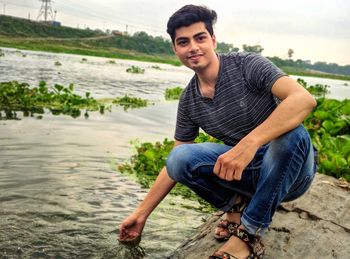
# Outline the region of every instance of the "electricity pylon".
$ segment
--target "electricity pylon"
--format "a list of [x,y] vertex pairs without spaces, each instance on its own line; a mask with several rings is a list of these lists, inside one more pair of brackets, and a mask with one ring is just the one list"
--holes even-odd
[[49,17],[51,17],[51,20],[54,21],[54,15],[52,11],[51,4],[52,1],[50,0],[38,0],[42,2],[41,9],[40,7],[39,13],[37,19],[38,20],[40,19],[43,14],[44,20],[46,22],[47,22]]

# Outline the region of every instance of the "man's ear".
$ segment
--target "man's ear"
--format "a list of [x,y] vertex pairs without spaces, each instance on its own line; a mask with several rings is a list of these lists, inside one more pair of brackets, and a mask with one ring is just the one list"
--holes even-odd
[[172,48],[174,53],[176,54],[177,53],[175,44],[172,44]]

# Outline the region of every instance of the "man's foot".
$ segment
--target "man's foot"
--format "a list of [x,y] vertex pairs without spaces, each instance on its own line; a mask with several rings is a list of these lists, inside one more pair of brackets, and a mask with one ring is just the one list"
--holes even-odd
[[231,229],[232,228],[237,228],[240,224],[240,220],[241,214],[239,213],[227,212],[225,215],[225,219],[220,220],[216,228],[215,229],[215,238],[220,241],[221,240],[227,240],[230,238],[231,234],[229,230],[229,225]]
[[261,258],[264,253],[264,246],[261,242],[261,238],[251,235],[246,231],[242,225],[236,229],[236,231],[222,247],[208,259],[234,259]]
[[237,237],[233,235],[229,239],[219,250],[220,251],[215,252],[214,255],[215,256],[219,257],[224,255],[224,253],[231,255],[231,258],[244,259],[248,258],[251,253],[250,249],[247,243]]

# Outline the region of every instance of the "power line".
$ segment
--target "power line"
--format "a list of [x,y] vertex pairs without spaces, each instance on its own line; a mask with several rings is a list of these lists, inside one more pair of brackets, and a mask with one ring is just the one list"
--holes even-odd
[[50,20],[54,21],[54,17],[51,6],[51,0],[38,0],[42,2],[41,9],[40,7],[39,13],[37,19],[38,21],[43,14],[44,20],[46,22],[48,21],[48,17],[49,15],[52,19]]
[[[86,15],[87,16],[94,19],[97,23],[99,19],[105,27],[107,22],[108,28],[113,29],[113,27],[125,28],[127,26],[131,32],[141,31],[145,31],[150,34],[166,36],[165,28],[158,25],[151,25],[145,24],[146,19],[141,19],[141,17],[126,18],[119,14],[113,17],[106,16],[105,14],[76,2],[68,0],[66,3],[62,1],[58,3],[62,10],[60,13],[68,14],[70,9],[71,10],[83,19],[86,19]],[[42,16],[45,21],[45,12],[46,14],[46,20],[55,20],[55,16],[51,6],[52,0],[38,0],[41,4],[39,14],[37,20]],[[11,3],[10,5],[28,8],[33,8],[33,6],[26,5],[24,1],[19,3]],[[92,27],[99,28],[96,25]],[[71,4],[68,2],[72,2]]]

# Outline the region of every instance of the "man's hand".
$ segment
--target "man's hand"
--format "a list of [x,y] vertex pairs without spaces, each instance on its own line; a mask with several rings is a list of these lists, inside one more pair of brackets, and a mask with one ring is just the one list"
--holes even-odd
[[255,155],[258,149],[255,145],[246,143],[245,144],[243,140],[234,147],[225,153],[219,156],[214,167],[214,173],[220,178],[228,181],[237,180],[237,181],[241,180],[243,170],[245,169],[247,165],[251,162]]
[[146,218],[137,215],[137,214],[133,213],[122,222],[119,227],[120,232],[119,234],[119,238],[118,240],[123,243],[132,243],[139,239],[141,235],[143,229],[146,222]]

